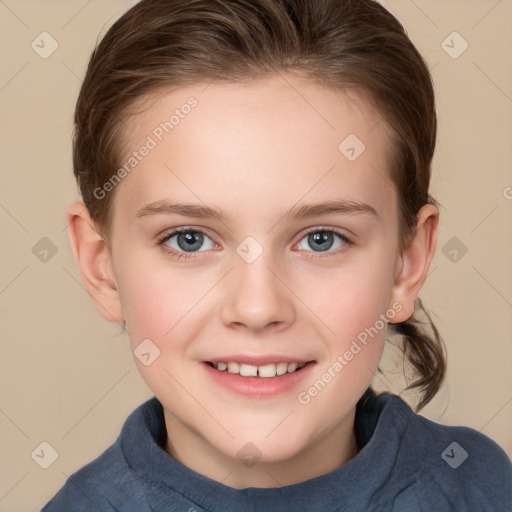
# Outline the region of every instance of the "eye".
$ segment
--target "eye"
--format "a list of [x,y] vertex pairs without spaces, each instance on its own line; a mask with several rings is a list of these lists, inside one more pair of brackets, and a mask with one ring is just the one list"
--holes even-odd
[[[313,249],[313,252],[339,252],[335,249],[345,250],[346,246],[352,245],[352,241],[339,231],[331,229],[315,228],[308,232],[301,240],[298,245],[299,249],[310,250],[306,247],[300,245],[305,243],[309,245],[309,247]],[[335,250],[329,251],[334,248]]]
[[[176,259],[187,258],[195,258],[195,253],[213,249],[217,246],[205,232],[198,228],[186,227],[181,227],[173,230],[169,233],[164,234],[158,241],[158,245],[162,245],[169,254]],[[344,251],[348,246],[353,245],[352,241],[342,233],[332,228],[319,228],[317,227],[308,231],[298,244],[298,248],[309,252],[318,253],[327,252],[329,255]],[[304,243],[308,244],[312,251],[306,247],[302,246]],[[203,247],[208,240],[207,247]],[[320,256],[309,256],[312,257],[322,257]]]
[[167,250],[172,254],[178,257],[192,257],[185,254],[187,253],[203,252],[199,249],[204,245],[205,241],[209,241],[209,246],[202,250],[207,250],[215,248],[216,244],[202,231],[198,229],[186,227],[178,228],[169,233],[165,234],[158,242],[159,245],[165,245]]

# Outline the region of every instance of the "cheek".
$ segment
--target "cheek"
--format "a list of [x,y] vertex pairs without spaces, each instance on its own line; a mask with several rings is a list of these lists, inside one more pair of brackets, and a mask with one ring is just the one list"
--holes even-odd
[[141,339],[149,338],[160,344],[162,340],[168,337],[174,328],[197,301],[203,288],[197,281],[187,279],[184,275],[163,266],[157,270],[154,264],[144,265],[142,259],[135,259],[131,261],[125,261],[120,275],[119,284],[120,296],[126,323],[132,345],[139,343]]
[[332,331],[328,335],[328,356],[322,363],[320,373],[325,373],[324,377],[333,384],[329,391],[317,402],[327,407],[329,400],[341,407],[355,396],[360,396],[368,385],[377,369],[383,352],[387,331],[385,315],[389,314],[392,286],[392,266],[390,258],[381,257],[382,251],[368,251],[367,255],[359,254],[357,260],[339,270],[337,278],[325,283],[329,292],[322,297],[322,303],[317,306],[322,318]]
[[387,331],[385,316],[390,310],[389,301],[391,297],[390,279],[386,277],[385,270],[374,262],[373,266],[363,265],[359,268],[355,266],[348,272],[340,272],[336,285],[330,284],[328,293],[324,295],[318,310],[325,312],[322,318],[332,331],[327,337],[328,353],[319,368],[316,376],[300,393],[297,398],[299,403],[306,406],[305,411],[310,415],[324,415],[323,429],[337,423],[341,414],[348,412],[369,385],[377,369],[383,352]]
[[329,279],[327,293],[323,295],[322,304],[318,305],[318,311],[326,311],[326,322],[336,334],[342,344],[349,338],[353,338],[366,328],[374,325],[381,315],[386,313],[390,306],[389,302],[392,294],[391,266],[389,262],[377,259],[370,261],[363,261],[340,270],[338,279]]
[[[187,350],[187,341],[193,331],[191,327],[198,300],[204,293],[204,283],[191,281],[178,272],[172,272],[164,266],[158,269],[153,265],[143,266],[141,260],[127,262],[126,268],[135,268],[140,270],[122,274],[124,278],[120,282],[121,300],[126,322],[126,327],[135,362],[142,377],[148,387],[158,396],[163,396],[171,390],[177,398],[176,407],[180,400],[179,388],[172,377],[181,366]],[[178,380],[183,380],[181,375]]]

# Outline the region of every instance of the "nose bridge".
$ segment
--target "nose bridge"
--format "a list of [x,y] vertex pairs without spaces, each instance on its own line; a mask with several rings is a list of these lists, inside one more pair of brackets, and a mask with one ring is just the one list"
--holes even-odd
[[284,327],[292,322],[294,318],[294,308],[290,297],[291,293],[279,278],[280,271],[279,258],[275,257],[270,248],[266,248],[253,237],[247,237],[237,246],[233,261],[234,268],[229,281],[229,290],[222,308],[222,317],[225,324],[238,325],[242,324],[252,330],[260,330],[271,324]]

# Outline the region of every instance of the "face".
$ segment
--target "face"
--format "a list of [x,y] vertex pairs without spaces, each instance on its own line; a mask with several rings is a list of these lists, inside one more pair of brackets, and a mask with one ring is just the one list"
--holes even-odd
[[245,84],[190,86],[148,101],[130,121],[123,162],[130,170],[115,188],[112,230],[112,264],[126,326],[141,376],[164,407],[169,439],[167,451],[196,470],[222,481],[215,460],[250,472],[247,456],[265,466],[310,466],[320,452],[325,462],[341,456],[340,438],[349,443],[353,435],[353,409],[377,370],[386,334],[386,318],[392,319],[402,306],[393,302],[392,290],[399,262],[397,196],[389,177],[390,138],[386,125],[362,98],[331,91],[296,77],[277,76]]

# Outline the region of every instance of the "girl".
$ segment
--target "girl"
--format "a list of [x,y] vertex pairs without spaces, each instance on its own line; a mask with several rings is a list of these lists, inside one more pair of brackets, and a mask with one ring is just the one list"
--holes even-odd
[[86,286],[100,315],[125,326],[140,373],[155,396],[130,414],[115,445],[71,477],[43,511],[335,511],[503,511],[512,509],[512,468],[503,450],[476,430],[438,425],[416,414],[399,397],[371,389],[388,334],[401,336],[404,350],[417,374],[410,387],[421,392],[418,411],[437,393],[445,373],[444,347],[434,325],[429,335],[417,315],[423,310],[418,296],[434,254],[439,213],[428,187],[436,136],[434,97],[429,70],[397,20],[374,0],[142,0],[114,24],[92,55],[75,112],[74,170],[84,201],[71,205],[68,215],[71,245]]

